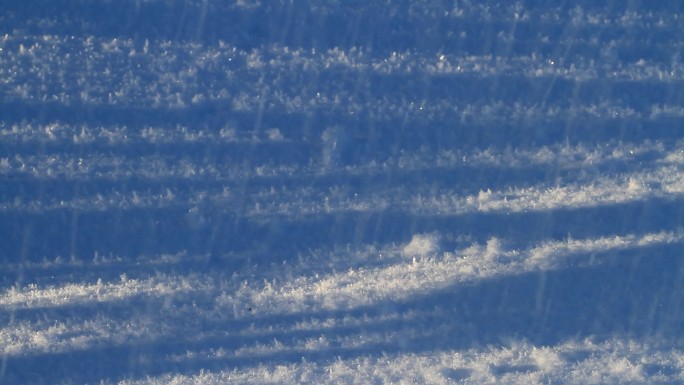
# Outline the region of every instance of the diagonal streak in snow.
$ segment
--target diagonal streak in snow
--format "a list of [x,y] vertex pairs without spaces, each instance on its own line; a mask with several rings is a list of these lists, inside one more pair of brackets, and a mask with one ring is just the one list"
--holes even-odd
[[440,253],[436,251],[428,255],[415,254],[398,263],[383,267],[353,270],[321,276],[302,276],[282,283],[268,282],[262,287],[246,286],[233,293],[226,293],[216,299],[220,306],[236,309],[244,309],[246,304],[264,314],[293,313],[305,311],[349,309],[368,305],[381,301],[397,301],[455,284],[461,284],[503,275],[512,275],[538,269],[557,269],[563,266],[563,259],[575,254],[643,247],[661,244],[680,243],[684,240],[684,231],[666,232],[577,240],[569,239],[564,241],[546,242],[526,250],[505,250],[498,239],[493,238],[488,241],[486,246],[476,244],[464,250]]
[[[71,318],[46,324],[27,322],[0,328],[0,341],[5,355],[20,355],[39,352],[59,352],[85,348],[104,343],[118,345],[127,343],[133,338],[157,339],[169,335],[188,335],[182,339],[193,339],[194,322],[175,324],[176,317],[188,317],[191,312],[196,317],[219,323],[236,319],[247,319],[256,313],[261,316],[305,313],[311,311],[349,310],[388,301],[400,301],[456,284],[463,285],[499,276],[520,274],[536,270],[562,269],[571,262],[574,255],[684,242],[684,230],[584,239],[542,242],[528,249],[508,250],[499,239],[491,238],[486,245],[475,244],[465,249],[449,252],[440,251],[436,234],[416,235],[412,241],[400,248],[390,247],[379,252],[387,255],[388,265],[368,268],[362,267],[339,273],[302,275],[288,278],[292,271],[283,276],[276,270],[259,285],[227,280],[208,275],[182,276],[161,275],[148,279],[129,279],[123,276],[119,282],[57,286],[42,288],[31,285],[21,289],[11,288],[0,295],[0,306],[6,310],[54,308],[117,301],[130,302],[134,296],[146,296],[163,309],[137,315],[127,320],[113,319],[103,314],[89,319]],[[210,308],[187,308],[175,308],[172,298],[188,294],[213,304]],[[292,325],[297,330],[311,326]],[[252,332],[234,331],[245,336]],[[293,266],[295,272],[304,266]],[[319,323],[316,328],[325,327]]]
[[0,308],[9,309],[15,309],[39,307],[52,307],[118,300],[125,300],[131,297],[138,296],[156,297],[172,295],[176,293],[200,292],[208,289],[207,283],[192,277],[159,276],[147,279],[129,279],[122,273],[120,282],[110,282],[104,283],[100,280],[94,284],[72,284],[43,288],[39,288],[34,283],[22,289],[11,288],[0,295]]

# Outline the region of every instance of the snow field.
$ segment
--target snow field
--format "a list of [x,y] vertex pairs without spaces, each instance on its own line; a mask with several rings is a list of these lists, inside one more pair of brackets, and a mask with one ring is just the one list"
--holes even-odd
[[582,1],[559,5],[530,2],[368,2],[363,4],[193,0],[93,1],[37,0],[0,5],[0,59],[0,326],[0,384],[428,383],[443,384],[677,384],[684,381],[683,301],[684,109],[681,6],[663,3]]

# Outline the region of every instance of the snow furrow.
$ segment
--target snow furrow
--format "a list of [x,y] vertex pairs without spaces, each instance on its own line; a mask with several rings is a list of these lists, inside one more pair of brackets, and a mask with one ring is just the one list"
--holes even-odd
[[[676,383],[684,380],[684,351],[645,344],[639,341],[614,339],[605,341],[594,341],[589,339],[578,342],[566,342],[552,346],[538,347],[525,343],[515,343],[499,348],[487,348],[440,352],[436,354],[417,354],[403,353],[375,358],[359,358],[339,359],[325,363],[307,362],[278,365],[274,367],[260,366],[234,370],[204,370],[195,374],[167,374],[152,378],[121,381],[120,385],[202,384],[247,383],[292,383],[307,381],[323,384],[372,384],[389,380],[441,384],[461,383],[494,384],[512,384],[553,382],[578,385],[628,382],[638,384],[651,382],[666,383]],[[206,352],[209,357],[222,357],[220,352]],[[192,355],[186,358],[196,358]]]
[[645,171],[598,177],[585,181],[560,183],[554,186],[540,185],[525,187],[520,184],[501,190],[482,189],[476,194],[463,195],[458,192],[444,189],[434,193],[434,186],[416,187],[416,191],[406,191],[403,186],[394,186],[374,188],[370,191],[357,190],[350,195],[346,189],[333,185],[322,191],[308,187],[304,188],[270,187],[258,188],[246,195],[228,185],[220,185],[211,189],[195,188],[191,191],[183,193],[174,188],[166,188],[143,191],[102,191],[90,196],[86,193],[78,197],[63,199],[53,197],[26,201],[20,197],[13,197],[0,203],[0,211],[42,213],[58,210],[98,211],[139,209],[186,208],[189,218],[208,214],[198,210],[200,205],[210,205],[214,212],[233,213],[234,207],[230,202],[239,201],[243,203],[238,214],[251,218],[263,220],[273,216],[282,215],[298,218],[329,213],[363,212],[374,213],[387,210],[426,215],[461,215],[480,212],[512,212],[547,211],[620,204],[630,202],[644,202],[650,199],[678,199],[684,192],[684,175],[679,164],[671,164],[671,160],[678,155],[667,156],[668,162]]
[[[680,229],[677,233],[665,232],[651,234],[618,236],[594,239],[545,242],[528,250],[506,250],[498,239],[492,237],[485,246],[476,244],[468,248],[451,252],[441,252],[432,244],[436,241],[420,235],[404,248],[405,261],[383,267],[353,270],[321,276],[300,277],[281,283],[268,283],[263,287],[242,287],[237,293],[228,293],[217,298],[217,303],[221,306],[247,315],[246,307],[265,314],[347,309],[367,306],[378,302],[403,300],[410,297],[452,286],[458,286],[500,275],[520,274],[535,269],[557,269],[569,266],[567,260],[574,255],[596,253],[646,247],[662,244],[680,244],[684,239],[684,234]],[[426,242],[429,250],[416,252],[413,244]],[[393,253],[390,249],[383,254]],[[595,260],[594,264],[602,263]]]
[[[130,302],[133,296],[148,304],[149,312],[138,314],[127,320],[113,320],[101,314],[93,319],[83,319],[74,313],[63,321],[56,319],[50,323],[9,325],[1,329],[3,354],[20,355],[39,352],[67,351],[105,343],[122,344],[137,334],[153,339],[162,339],[172,335],[192,337],[196,322],[177,322],[188,312],[193,312],[196,318],[216,323],[259,317],[277,317],[289,314],[311,314],[363,308],[380,303],[400,303],[412,297],[425,295],[449,287],[461,287],[502,276],[518,275],[541,270],[547,271],[585,266],[597,267],[610,261],[594,257],[589,260],[585,256],[665,245],[681,245],[684,241],[684,232],[680,231],[621,235],[591,239],[569,239],[561,241],[545,241],[524,249],[507,249],[505,240],[492,238],[485,244],[475,244],[465,249],[446,251],[439,245],[439,239],[433,235],[418,234],[407,244],[374,251],[374,255],[384,255],[387,265],[375,267],[362,265],[343,272],[329,274],[321,266],[307,275],[300,275],[313,261],[303,261],[286,269],[264,270],[259,274],[264,283],[260,285],[242,280],[240,276],[222,277],[215,274],[188,276],[161,275],[147,279],[129,278],[123,275],[118,282],[103,282],[42,287],[31,284],[22,288],[11,288],[0,294],[0,306],[7,311],[69,307],[83,307],[110,302]],[[282,334],[291,333],[309,328],[298,322],[290,326],[280,325],[276,332]],[[268,331],[226,329],[230,335],[273,333]],[[332,318],[328,327],[340,327],[351,321]],[[384,312],[380,317],[386,321],[392,318]],[[344,258],[359,258],[353,251]],[[149,334],[150,325],[155,325],[156,333]],[[584,256],[584,262],[577,263],[578,256]]]
[[[634,162],[647,163],[681,163],[684,143],[666,144],[660,141],[640,143],[603,143],[599,146],[591,147],[581,144],[573,146],[568,144],[516,149],[489,148],[481,150],[441,149],[433,152],[428,148],[403,152],[396,157],[376,158],[361,164],[357,162],[323,168],[324,148],[305,161],[289,164],[253,164],[251,168],[246,168],[244,164],[233,164],[247,160],[245,156],[236,155],[234,159],[226,159],[226,163],[210,163],[187,156],[144,155],[133,158],[122,155],[105,154],[100,150],[88,151],[86,146],[78,158],[69,153],[21,154],[0,158],[0,173],[16,178],[49,179],[92,181],[140,178],[150,180],[177,179],[227,181],[237,182],[242,179],[286,177],[322,177],[332,173],[337,177],[348,175],[374,175],[394,171],[428,171],[432,169],[448,170],[469,167],[475,168],[524,169],[535,167],[552,167],[557,170],[592,169],[598,171],[607,166],[616,167]],[[204,146],[219,139],[207,132],[200,132]],[[130,142],[109,149],[133,148],[137,145]],[[158,133],[154,135],[165,137],[166,133]],[[264,151],[270,147],[263,145]],[[7,144],[14,141],[8,138]],[[297,148],[292,146],[291,152]],[[229,146],[225,151],[230,152]]]
[[20,290],[12,287],[0,296],[0,307],[8,310],[37,307],[51,307],[69,305],[77,305],[92,302],[104,302],[116,300],[125,300],[131,297],[143,296],[148,297],[158,297],[169,296],[181,292],[185,293],[200,292],[207,289],[207,283],[192,277],[156,277],[142,280],[136,279],[130,279],[123,273],[118,283],[98,281],[94,284],[69,284],[65,286],[42,288],[38,288],[34,283]]

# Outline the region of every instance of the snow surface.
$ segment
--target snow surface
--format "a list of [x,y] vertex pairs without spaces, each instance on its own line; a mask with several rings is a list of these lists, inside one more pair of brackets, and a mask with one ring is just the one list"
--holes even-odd
[[372,384],[684,384],[684,4],[673,1],[405,1],[33,0],[0,2],[0,384],[201,384],[249,383]]

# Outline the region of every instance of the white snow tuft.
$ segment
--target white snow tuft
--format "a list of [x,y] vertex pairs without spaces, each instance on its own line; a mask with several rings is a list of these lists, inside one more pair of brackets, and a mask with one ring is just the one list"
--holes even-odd
[[278,128],[272,128],[267,130],[267,133],[269,140],[274,141],[280,141],[284,140],[284,136],[283,135]]
[[436,233],[430,233],[428,234],[415,234],[409,243],[404,246],[402,250],[402,254],[407,257],[424,257],[429,255],[433,255],[439,252],[440,247],[439,242],[439,235]]

